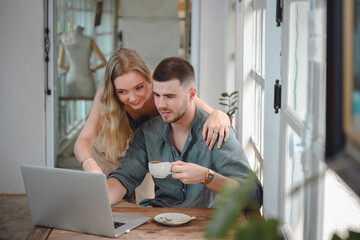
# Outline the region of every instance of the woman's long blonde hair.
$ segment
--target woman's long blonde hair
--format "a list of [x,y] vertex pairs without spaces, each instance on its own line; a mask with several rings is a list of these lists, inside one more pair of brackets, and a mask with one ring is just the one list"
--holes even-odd
[[130,71],[134,70],[138,72],[151,84],[151,73],[150,69],[142,57],[134,50],[123,48],[113,53],[108,62],[106,67],[104,79],[104,87],[101,99],[101,108],[100,112],[99,133],[102,144],[102,147],[108,157],[113,161],[124,154],[128,146],[128,142],[132,140],[133,136],[133,131],[130,126],[124,104],[119,101],[116,94],[113,81],[119,76],[127,73]]

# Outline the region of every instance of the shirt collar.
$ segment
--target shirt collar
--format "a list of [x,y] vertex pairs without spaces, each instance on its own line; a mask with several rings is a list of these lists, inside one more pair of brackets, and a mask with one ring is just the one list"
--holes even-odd
[[[195,107],[196,113],[193,121],[190,127],[190,130],[187,138],[182,152],[181,154],[182,156],[184,152],[185,153],[188,147],[191,142],[192,138],[192,134],[198,125],[197,123],[201,118],[201,111],[196,105]],[[164,129],[162,133],[164,141],[171,147],[175,146],[174,145],[172,141],[171,134],[171,124],[169,123],[164,123]]]

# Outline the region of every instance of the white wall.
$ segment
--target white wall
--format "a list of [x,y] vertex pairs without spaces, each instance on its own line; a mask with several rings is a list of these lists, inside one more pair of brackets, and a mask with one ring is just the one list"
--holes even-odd
[[232,59],[232,54],[235,53],[235,26],[235,12],[230,5],[233,1],[225,0],[200,0],[200,34],[199,83],[198,87],[199,97],[215,109],[222,109],[221,105],[218,104],[218,100],[222,92],[227,91],[234,91],[235,83],[235,76],[234,59]]
[[9,0],[0,2],[0,106],[0,193],[13,194],[25,193],[21,175],[20,167],[21,163],[45,165],[45,143],[44,100],[43,25],[43,1],[33,0]]

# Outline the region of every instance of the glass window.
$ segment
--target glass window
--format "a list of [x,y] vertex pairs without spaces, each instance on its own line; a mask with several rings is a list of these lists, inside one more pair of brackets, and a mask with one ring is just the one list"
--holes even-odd
[[[187,0],[124,0],[120,1],[114,0],[54,0],[53,20],[56,34],[53,48],[55,52],[54,81],[55,89],[54,94],[55,166],[66,168],[81,168],[73,154],[73,146],[91,110],[93,98],[103,82],[105,70],[104,59],[108,60],[112,53],[120,47],[133,48],[139,52],[151,68],[155,67],[159,61],[166,57],[175,56],[190,57],[190,24],[191,2]],[[102,66],[95,71],[91,68]],[[100,51],[95,50],[96,46]]]
[[306,0],[301,2],[294,2],[290,4],[289,40],[288,63],[289,63],[288,74],[289,85],[288,86],[288,105],[292,108],[304,119],[307,111],[308,98],[306,98],[307,94],[308,62],[308,52],[307,54],[308,46],[308,26],[307,17],[309,6],[309,4]]
[[251,73],[252,79],[254,81],[253,94],[252,92],[253,99],[254,113],[252,117],[253,125],[252,136],[250,141],[254,154],[252,154],[254,160],[249,159],[253,166],[254,171],[257,172],[259,178],[262,179],[263,161],[263,132],[264,106],[265,68],[265,28],[266,10],[262,4],[254,4],[253,19],[253,39],[255,40],[253,46],[253,64]]
[[[111,28],[114,24],[113,17],[114,13],[111,6],[114,4],[114,0],[105,0],[101,2],[97,2],[92,0],[58,0],[54,2],[54,12],[56,27],[56,37],[54,47],[58,59],[55,74],[55,83],[56,87],[55,96],[55,117],[56,135],[57,150],[55,166],[64,167],[77,168],[77,161],[72,161],[73,157],[72,152],[73,144],[91,109],[93,98],[101,83],[105,70],[104,66],[94,71],[90,69],[105,63],[101,57],[107,59],[113,51],[113,32]],[[97,10],[101,17],[99,25],[94,24]],[[94,42],[101,53],[98,53],[94,50]]]
[[289,125],[287,128],[286,141],[287,145],[286,150],[286,156],[285,163],[286,167],[285,180],[285,221],[291,229],[293,236],[299,237],[299,239],[303,239],[304,215],[305,204],[304,199],[304,188],[299,188],[296,192],[292,193],[293,190],[300,185],[301,187],[304,180],[304,175],[303,170],[304,164],[302,161],[302,155],[303,151],[301,139],[292,129]]

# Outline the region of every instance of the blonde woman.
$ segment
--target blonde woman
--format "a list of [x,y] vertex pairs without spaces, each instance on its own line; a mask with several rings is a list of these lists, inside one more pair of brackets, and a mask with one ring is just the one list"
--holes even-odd
[[[74,151],[76,157],[85,171],[104,173],[106,175],[117,168],[128,147],[131,142],[133,135],[135,129],[147,120],[159,115],[154,103],[154,98],[152,88],[151,72],[149,68],[142,57],[134,50],[122,48],[114,53],[110,58],[106,67],[103,85],[95,96],[91,112],[75,144]],[[227,140],[229,136],[229,128],[230,121],[226,114],[219,110],[214,110],[198,98],[196,96],[195,104],[211,114],[204,126],[203,138],[205,143],[211,150],[218,138],[217,147],[221,147],[223,141]],[[154,186],[150,175],[147,175],[143,182],[136,191],[136,201],[138,202],[144,198],[152,198],[154,193]]]

